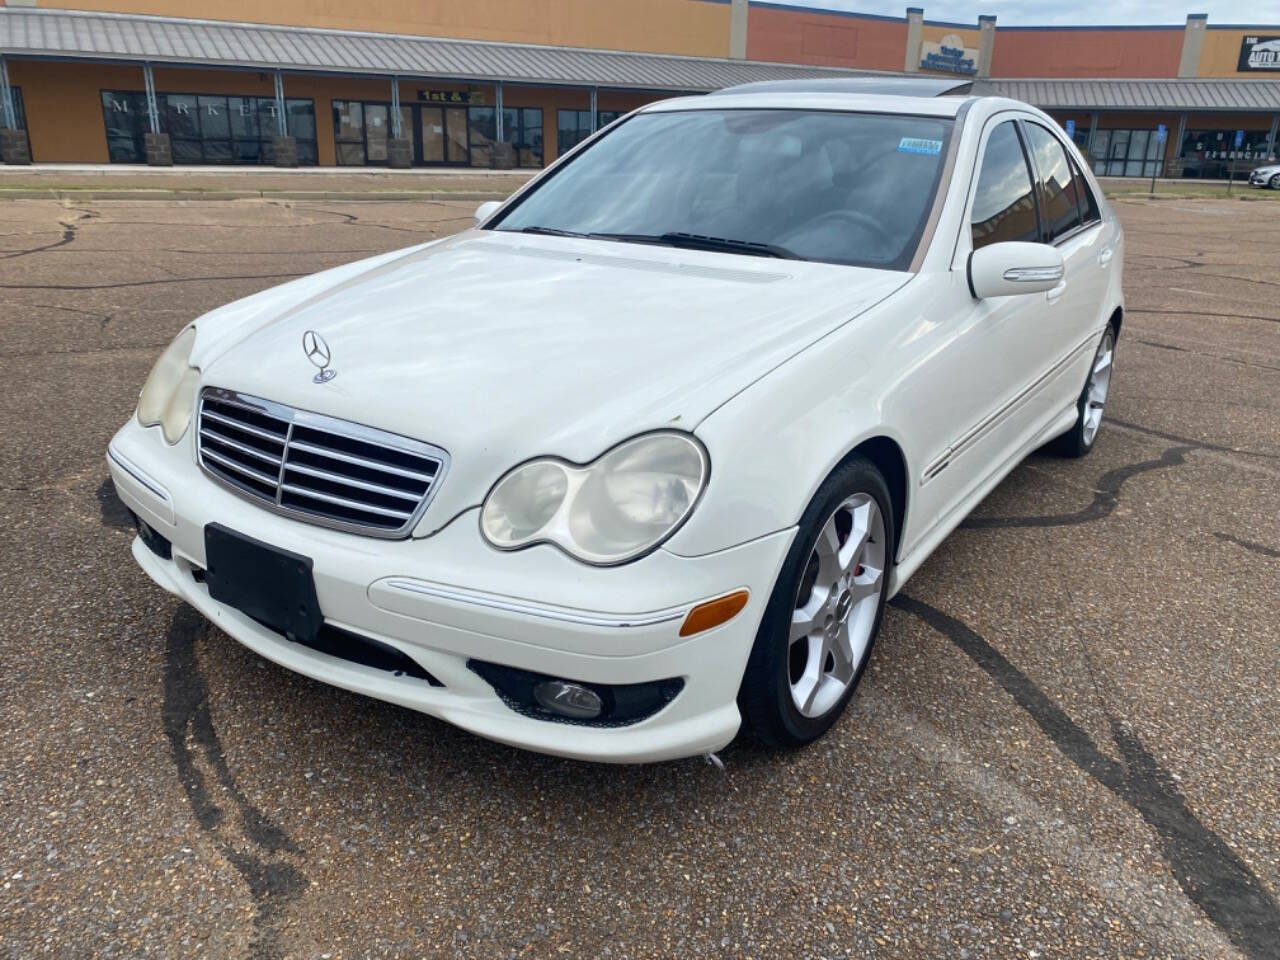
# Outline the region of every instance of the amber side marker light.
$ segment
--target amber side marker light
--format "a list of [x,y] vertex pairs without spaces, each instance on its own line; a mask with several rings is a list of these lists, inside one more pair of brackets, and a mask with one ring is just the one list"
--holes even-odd
[[679,631],[679,636],[686,637],[714,628],[730,620],[744,608],[749,598],[749,591],[740,590],[725,596],[699,604],[689,611]]

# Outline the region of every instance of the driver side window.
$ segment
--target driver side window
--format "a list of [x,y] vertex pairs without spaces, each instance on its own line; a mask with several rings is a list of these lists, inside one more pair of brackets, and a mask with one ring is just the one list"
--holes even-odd
[[1010,120],[999,123],[992,131],[988,139],[979,169],[977,187],[971,214],[972,245],[975,250],[988,244],[1007,241],[1036,242],[1039,238],[1036,203],[1029,166],[1015,122]]

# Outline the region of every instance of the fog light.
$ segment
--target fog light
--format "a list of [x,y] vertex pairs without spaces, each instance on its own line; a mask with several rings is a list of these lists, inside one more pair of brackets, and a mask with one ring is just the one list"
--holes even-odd
[[604,708],[600,696],[593,691],[581,685],[567,681],[555,679],[538,682],[533,689],[533,695],[538,704],[547,710],[572,719],[592,719],[598,717]]

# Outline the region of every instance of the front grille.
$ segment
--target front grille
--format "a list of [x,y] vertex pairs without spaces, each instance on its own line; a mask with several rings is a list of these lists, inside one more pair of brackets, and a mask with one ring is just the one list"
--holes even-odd
[[324,526],[380,537],[406,537],[420,517],[442,479],[449,459],[443,450],[415,440],[261,399],[216,388],[205,388],[200,399],[197,434],[200,463],[207,473],[236,491],[276,511]]

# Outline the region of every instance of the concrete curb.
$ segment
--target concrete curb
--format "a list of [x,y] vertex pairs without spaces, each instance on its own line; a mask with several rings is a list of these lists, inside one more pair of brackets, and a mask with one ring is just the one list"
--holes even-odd
[[375,191],[219,190],[136,189],[99,190],[95,189],[56,189],[0,188],[0,200],[126,201],[157,200],[209,201],[256,200],[325,201],[381,201],[385,202],[422,201],[455,201],[478,202],[507,199],[508,192],[454,191]]

